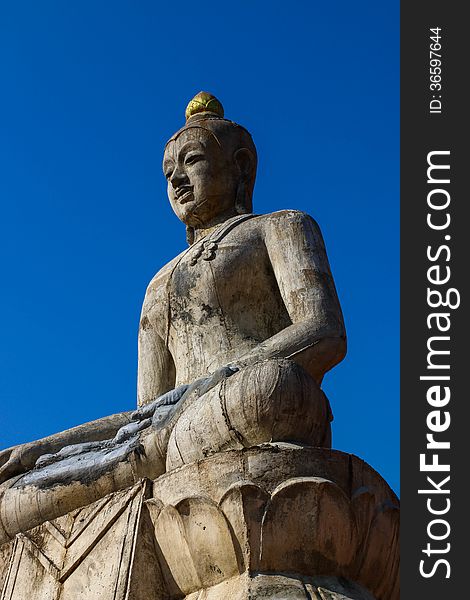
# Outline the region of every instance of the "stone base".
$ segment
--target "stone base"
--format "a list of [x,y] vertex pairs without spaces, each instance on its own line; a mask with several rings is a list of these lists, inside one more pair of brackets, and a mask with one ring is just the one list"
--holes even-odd
[[93,504],[18,536],[14,542],[0,549],[0,600],[23,600],[27,598],[42,600],[174,600],[184,598],[192,600],[285,599],[296,598],[368,600],[398,600],[398,500],[383,479],[360,459],[338,451],[282,444],[224,452],[169,472],[153,482],[146,480],[127,490],[112,494]]
[[341,578],[333,577],[302,578],[293,576],[279,575],[255,574],[246,573],[242,575],[223,582],[201,592],[196,592],[187,596],[185,600],[245,600],[249,599],[260,600],[265,599],[288,600],[374,600],[373,596],[366,590],[359,585]]
[[150,494],[151,482],[144,481],[130,489],[112,494],[89,506],[72,512],[52,522],[47,522],[24,534],[17,535],[14,541],[2,548],[4,556],[0,556],[0,600],[120,600],[125,598],[131,600],[146,600],[164,598],[161,575],[156,561],[152,528],[144,503]]

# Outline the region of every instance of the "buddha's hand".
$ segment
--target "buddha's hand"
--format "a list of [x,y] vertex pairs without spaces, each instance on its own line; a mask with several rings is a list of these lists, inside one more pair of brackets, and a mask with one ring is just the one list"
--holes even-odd
[[139,422],[153,419],[154,423],[162,419],[157,417],[165,418],[176,406],[190,387],[189,385],[182,385],[158,397],[154,400],[135,411],[131,415],[132,422]]
[[41,451],[37,442],[22,444],[0,451],[0,484],[11,478],[24,473],[31,469],[34,465]]
[[211,375],[204,379],[199,380],[190,386],[196,388],[198,391],[198,395],[201,396],[217,385],[221,381],[231,376],[235,373],[240,370],[239,366],[232,364],[225,366],[218,369]]
[[[176,392],[181,389],[185,388],[182,395],[178,399],[177,403],[181,406],[188,397],[200,397],[216,386],[217,384],[231,376],[239,370],[238,366],[231,364],[226,366],[221,367],[207,377],[199,379],[188,385],[177,388],[172,392]],[[165,398],[166,394],[161,398],[161,400]]]
[[224,379],[229,377],[240,369],[234,365],[228,365],[218,369],[209,376],[195,381],[189,385],[182,385],[164,394],[131,414],[132,422],[139,422],[150,419],[152,420],[152,424],[155,428],[159,429],[165,426],[178,409],[183,405],[186,399],[193,396],[200,397]]

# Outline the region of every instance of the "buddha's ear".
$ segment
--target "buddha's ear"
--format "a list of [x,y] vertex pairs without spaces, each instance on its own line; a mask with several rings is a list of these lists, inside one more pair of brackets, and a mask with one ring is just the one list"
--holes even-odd
[[256,161],[255,157],[251,151],[247,148],[239,148],[234,154],[234,159],[237,166],[244,181],[249,180],[252,176],[253,172],[256,167]]
[[187,226],[186,227],[186,238],[188,245],[190,245],[191,246],[194,242],[195,236],[195,232],[193,227]]
[[251,198],[253,174],[256,168],[256,160],[254,155],[248,148],[240,148],[234,154],[234,160],[240,174],[240,178],[238,184],[236,198],[236,209],[239,214],[252,213],[252,198]]

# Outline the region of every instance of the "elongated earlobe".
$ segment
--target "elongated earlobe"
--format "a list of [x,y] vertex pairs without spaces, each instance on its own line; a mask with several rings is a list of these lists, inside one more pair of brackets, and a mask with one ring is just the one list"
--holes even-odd
[[188,245],[192,245],[194,242],[195,235],[194,228],[189,226],[187,226],[186,229],[186,238]]
[[248,197],[246,185],[244,180],[240,180],[238,186],[236,196],[235,207],[237,214],[244,214],[252,212],[252,204],[249,197]]
[[236,201],[235,208],[239,214],[250,213],[252,212],[252,185],[249,184],[254,180],[253,173],[256,167],[256,160],[252,152],[247,148],[241,148],[235,152],[234,159],[238,168],[240,176],[236,197]]

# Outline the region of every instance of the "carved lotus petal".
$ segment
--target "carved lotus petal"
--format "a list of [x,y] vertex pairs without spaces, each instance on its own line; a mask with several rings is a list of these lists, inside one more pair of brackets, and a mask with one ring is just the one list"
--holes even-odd
[[240,482],[229,488],[222,498],[219,504],[231,526],[240,559],[240,573],[249,568],[254,571],[259,571],[259,562],[261,535],[261,525],[265,508],[270,498],[269,494],[256,485],[250,482]]
[[398,597],[398,593],[393,584],[398,586],[399,580],[399,509],[389,502],[385,502],[376,507],[375,514],[371,522],[362,555],[362,563],[359,573],[359,580],[371,590],[379,598],[386,600]]
[[284,571],[311,574],[329,573],[344,570],[353,562],[357,551],[358,541],[356,521],[346,494],[334,482],[318,477],[301,477],[290,479],[276,487],[263,517],[262,530],[260,568],[266,572]]
[[351,503],[355,516],[361,541],[364,543],[367,538],[371,522],[374,516],[377,506],[381,500],[380,496],[373,488],[366,486],[362,486],[355,491],[352,496]]
[[183,500],[174,507],[170,505],[162,509],[155,522],[155,534],[162,556],[162,570],[169,589],[187,594],[198,589],[209,587],[238,573],[237,559],[227,520],[217,505],[207,498],[192,497]]
[[[197,561],[198,553],[218,559],[220,553],[230,557],[230,568],[220,569],[236,574],[218,579],[207,598],[246,598],[260,577],[267,577],[266,586],[274,585],[272,577],[287,573],[301,581],[310,581],[313,586],[322,587],[318,578],[344,578],[366,588],[379,600],[395,600],[399,599],[398,582],[398,499],[378,474],[356,456],[318,448],[302,448],[284,443],[256,448],[224,452],[173,471],[154,483],[154,493],[167,507],[171,504],[178,517],[179,533],[169,527],[157,538],[163,551],[163,563],[171,566],[170,578],[174,576],[182,587],[172,587],[171,598],[179,598],[183,589],[210,591],[205,581],[215,581],[207,575],[207,563]],[[214,536],[213,547],[220,550],[207,549],[202,540],[187,533],[183,521],[187,518],[182,508],[190,488],[208,508],[202,512],[214,511],[222,524]],[[193,567],[193,582],[184,583],[180,573],[183,569],[170,555],[181,537],[186,545],[187,553],[181,561]],[[239,597],[230,586],[245,576],[253,580]],[[325,584],[324,594],[331,596],[332,586]],[[366,592],[361,591],[358,598],[369,598]],[[190,505],[185,511],[197,513]]]

